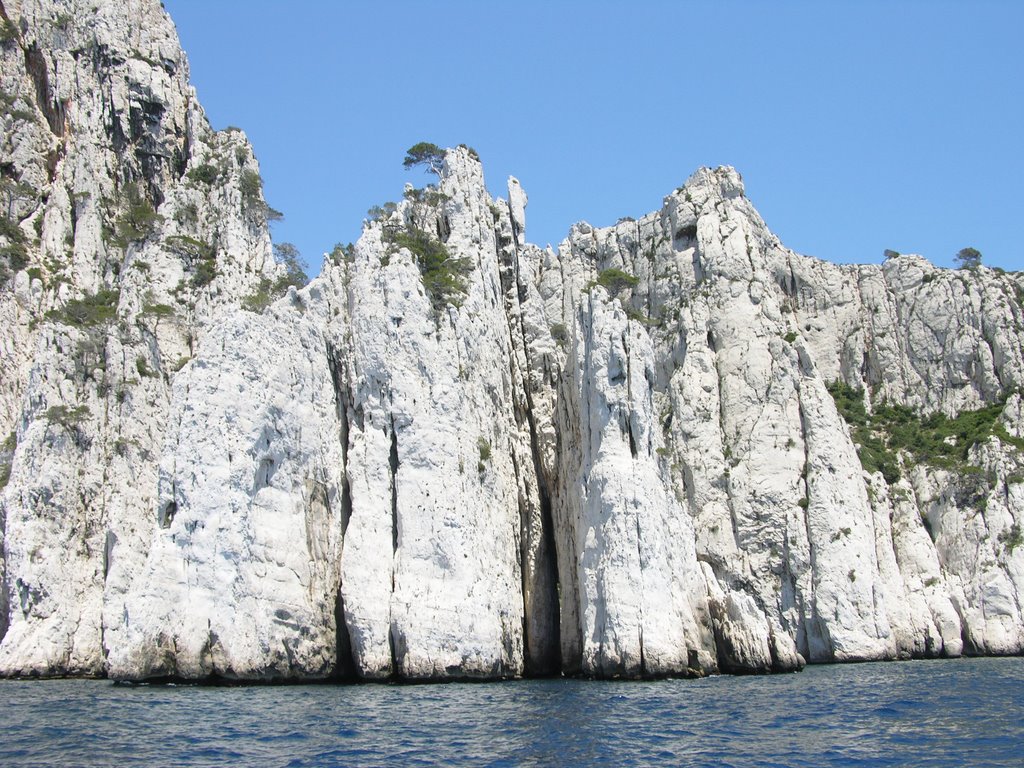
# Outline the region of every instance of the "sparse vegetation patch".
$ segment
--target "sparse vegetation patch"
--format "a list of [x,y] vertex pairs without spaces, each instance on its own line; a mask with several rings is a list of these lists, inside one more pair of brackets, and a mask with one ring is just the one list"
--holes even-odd
[[467,286],[465,278],[472,270],[473,266],[471,259],[454,257],[440,240],[418,229],[409,228],[404,230],[390,231],[386,230],[386,240],[395,246],[409,250],[413,255],[420,270],[424,287],[434,309],[439,310],[447,305],[460,306],[462,299],[467,294]]
[[827,386],[840,413],[849,425],[864,469],[871,473],[880,471],[890,485],[900,478],[899,454],[906,460],[919,462],[965,474],[978,473],[980,469],[970,464],[969,453],[973,446],[994,436],[1000,441],[1024,451],[1024,440],[1010,435],[998,421],[1006,400],[975,410],[965,411],[952,418],[938,412],[925,416],[906,406],[883,403],[876,406],[873,413],[867,414],[864,390],[837,381]]
[[72,299],[62,308],[50,310],[47,314],[47,318],[66,325],[80,327],[94,327],[108,323],[116,318],[117,308],[120,297],[120,291],[115,289],[102,289],[93,294],[87,293],[79,299]]
[[615,295],[624,289],[634,287],[640,282],[638,278],[618,268],[608,268],[600,272],[596,280],[589,284],[588,287],[599,285],[605,288],[610,294]]

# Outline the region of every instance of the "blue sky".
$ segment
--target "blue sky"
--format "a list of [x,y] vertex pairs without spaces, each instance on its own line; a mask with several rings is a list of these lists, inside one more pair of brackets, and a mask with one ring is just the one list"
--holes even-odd
[[421,140],[449,147],[464,142],[478,149],[491,193],[504,196],[507,175],[518,176],[529,196],[526,238],[541,245],[559,243],[575,220],[602,226],[656,209],[664,197],[701,165],[733,165],[743,174],[748,196],[783,242],[796,251],[839,262],[879,262],[884,249],[920,253],[943,267],[962,246],[977,247],[986,265],[1024,270],[1022,183],[1024,179],[1024,3],[1011,0],[859,2],[722,0],[718,2],[521,0],[345,2],[330,0],[164,0],[189,55],[193,82],[215,128],[237,125],[247,132],[260,159],[268,201],[287,216],[274,230],[275,239],[295,243],[316,272],[325,249],[357,238],[368,207],[401,197],[404,182],[424,184],[427,178],[401,168],[406,148]]

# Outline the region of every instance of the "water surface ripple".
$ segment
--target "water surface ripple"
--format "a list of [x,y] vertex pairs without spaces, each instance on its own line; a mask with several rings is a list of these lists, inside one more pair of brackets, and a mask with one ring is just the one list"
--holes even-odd
[[559,679],[500,683],[408,686],[362,685],[215,688],[180,686],[116,686],[104,681],[0,681],[0,766],[282,766],[668,766],[1021,766],[1024,762],[1024,658],[821,666],[792,675],[650,682],[596,682]]

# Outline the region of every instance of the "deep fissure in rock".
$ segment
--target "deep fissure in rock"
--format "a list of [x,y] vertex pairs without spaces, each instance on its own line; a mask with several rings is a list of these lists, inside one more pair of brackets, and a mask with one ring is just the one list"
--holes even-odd
[[358,668],[353,655],[351,640],[345,616],[344,599],[340,584],[335,597],[334,615],[336,630],[336,660],[335,677],[342,679],[350,679],[356,675]]
[[328,368],[331,376],[336,412],[339,424],[339,441],[342,457],[341,490],[341,533],[344,538],[352,512],[351,488],[348,477],[348,453],[350,428],[349,417],[350,398],[343,374],[343,364],[336,348],[328,345],[327,352]]
[[5,549],[6,551],[6,508],[0,504],[0,642],[4,639],[9,627],[8,583],[7,579]]
[[[398,509],[397,492],[397,474],[399,466],[398,445],[393,416],[390,423],[391,443],[389,453],[389,462],[391,485],[392,556],[391,583],[391,594],[393,598],[395,587],[395,559],[399,545]],[[401,673],[399,662],[398,640],[396,636],[398,632],[393,614],[389,624],[388,638],[391,663],[391,673],[393,677],[399,677]]]
[[62,137],[64,133],[64,106],[51,98],[51,90],[49,84],[47,65],[42,51],[33,44],[25,49],[25,65],[35,87],[37,102],[46,119],[51,131],[55,136]]
[[389,462],[391,485],[391,513],[393,554],[397,553],[399,546],[399,538],[397,488],[397,474],[400,462],[399,461],[397,436],[393,418],[390,431],[391,441],[389,455]]
[[[343,469],[341,476],[341,513],[340,520],[342,553],[344,550],[344,541],[352,512],[351,488],[348,477],[348,448],[350,428],[348,414],[348,390],[343,385],[335,350],[331,348],[328,358],[335,397],[335,402],[339,423],[339,439],[341,448]],[[354,657],[344,604],[342,585],[339,577],[335,607],[336,645],[337,664],[336,674],[341,677],[354,677],[358,671],[358,665]]]
[[[520,398],[512,397],[517,423],[526,423],[529,433],[531,458],[539,503],[539,520],[535,518],[537,511],[527,500],[520,500],[520,568],[523,599],[523,627],[524,673],[529,676],[557,675],[561,670],[561,623],[559,601],[559,577],[549,489],[541,455],[534,414],[535,410],[529,385],[529,355],[523,354],[527,370],[522,377],[516,376],[515,366],[510,359],[512,382],[521,384],[523,408],[519,408]],[[496,253],[509,333],[510,350],[517,350],[517,340],[525,352],[528,345],[521,314],[526,291],[519,278],[518,251],[514,248],[496,246]],[[533,570],[529,568],[531,553],[533,557]],[[539,524],[540,536],[534,538]]]
[[177,506],[176,502],[172,500],[167,502],[161,509],[159,515],[159,523],[161,528],[165,529],[169,528],[177,512]]

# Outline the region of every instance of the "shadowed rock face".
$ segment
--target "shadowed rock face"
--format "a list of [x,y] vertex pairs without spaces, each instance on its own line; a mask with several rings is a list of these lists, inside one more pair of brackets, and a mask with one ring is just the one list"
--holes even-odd
[[[982,268],[951,273],[908,255],[873,266],[838,266],[792,253],[767,230],[731,168],[701,169],[648,216],[601,229],[578,223],[555,252],[526,243],[526,192],[511,178],[507,201],[490,199],[475,152],[447,150],[435,189],[406,191],[403,201],[368,223],[353,249],[331,255],[312,284],[272,299],[281,269],[272,259],[255,159],[241,132],[213,132],[196,102],[173,26],[155,0],[86,4],[4,0],[18,35],[0,45],[5,129],[0,162],[6,196],[0,315],[8,332],[0,359],[0,460],[7,479],[0,508],[0,674],[88,674],[130,679],[494,678],[563,672],[612,678],[796,669],[809,662],[1022,652],[1024,490],[1021,278]],[[993,403],[982,428],[946,431],[927,451],[899,436],[940,422]]]

